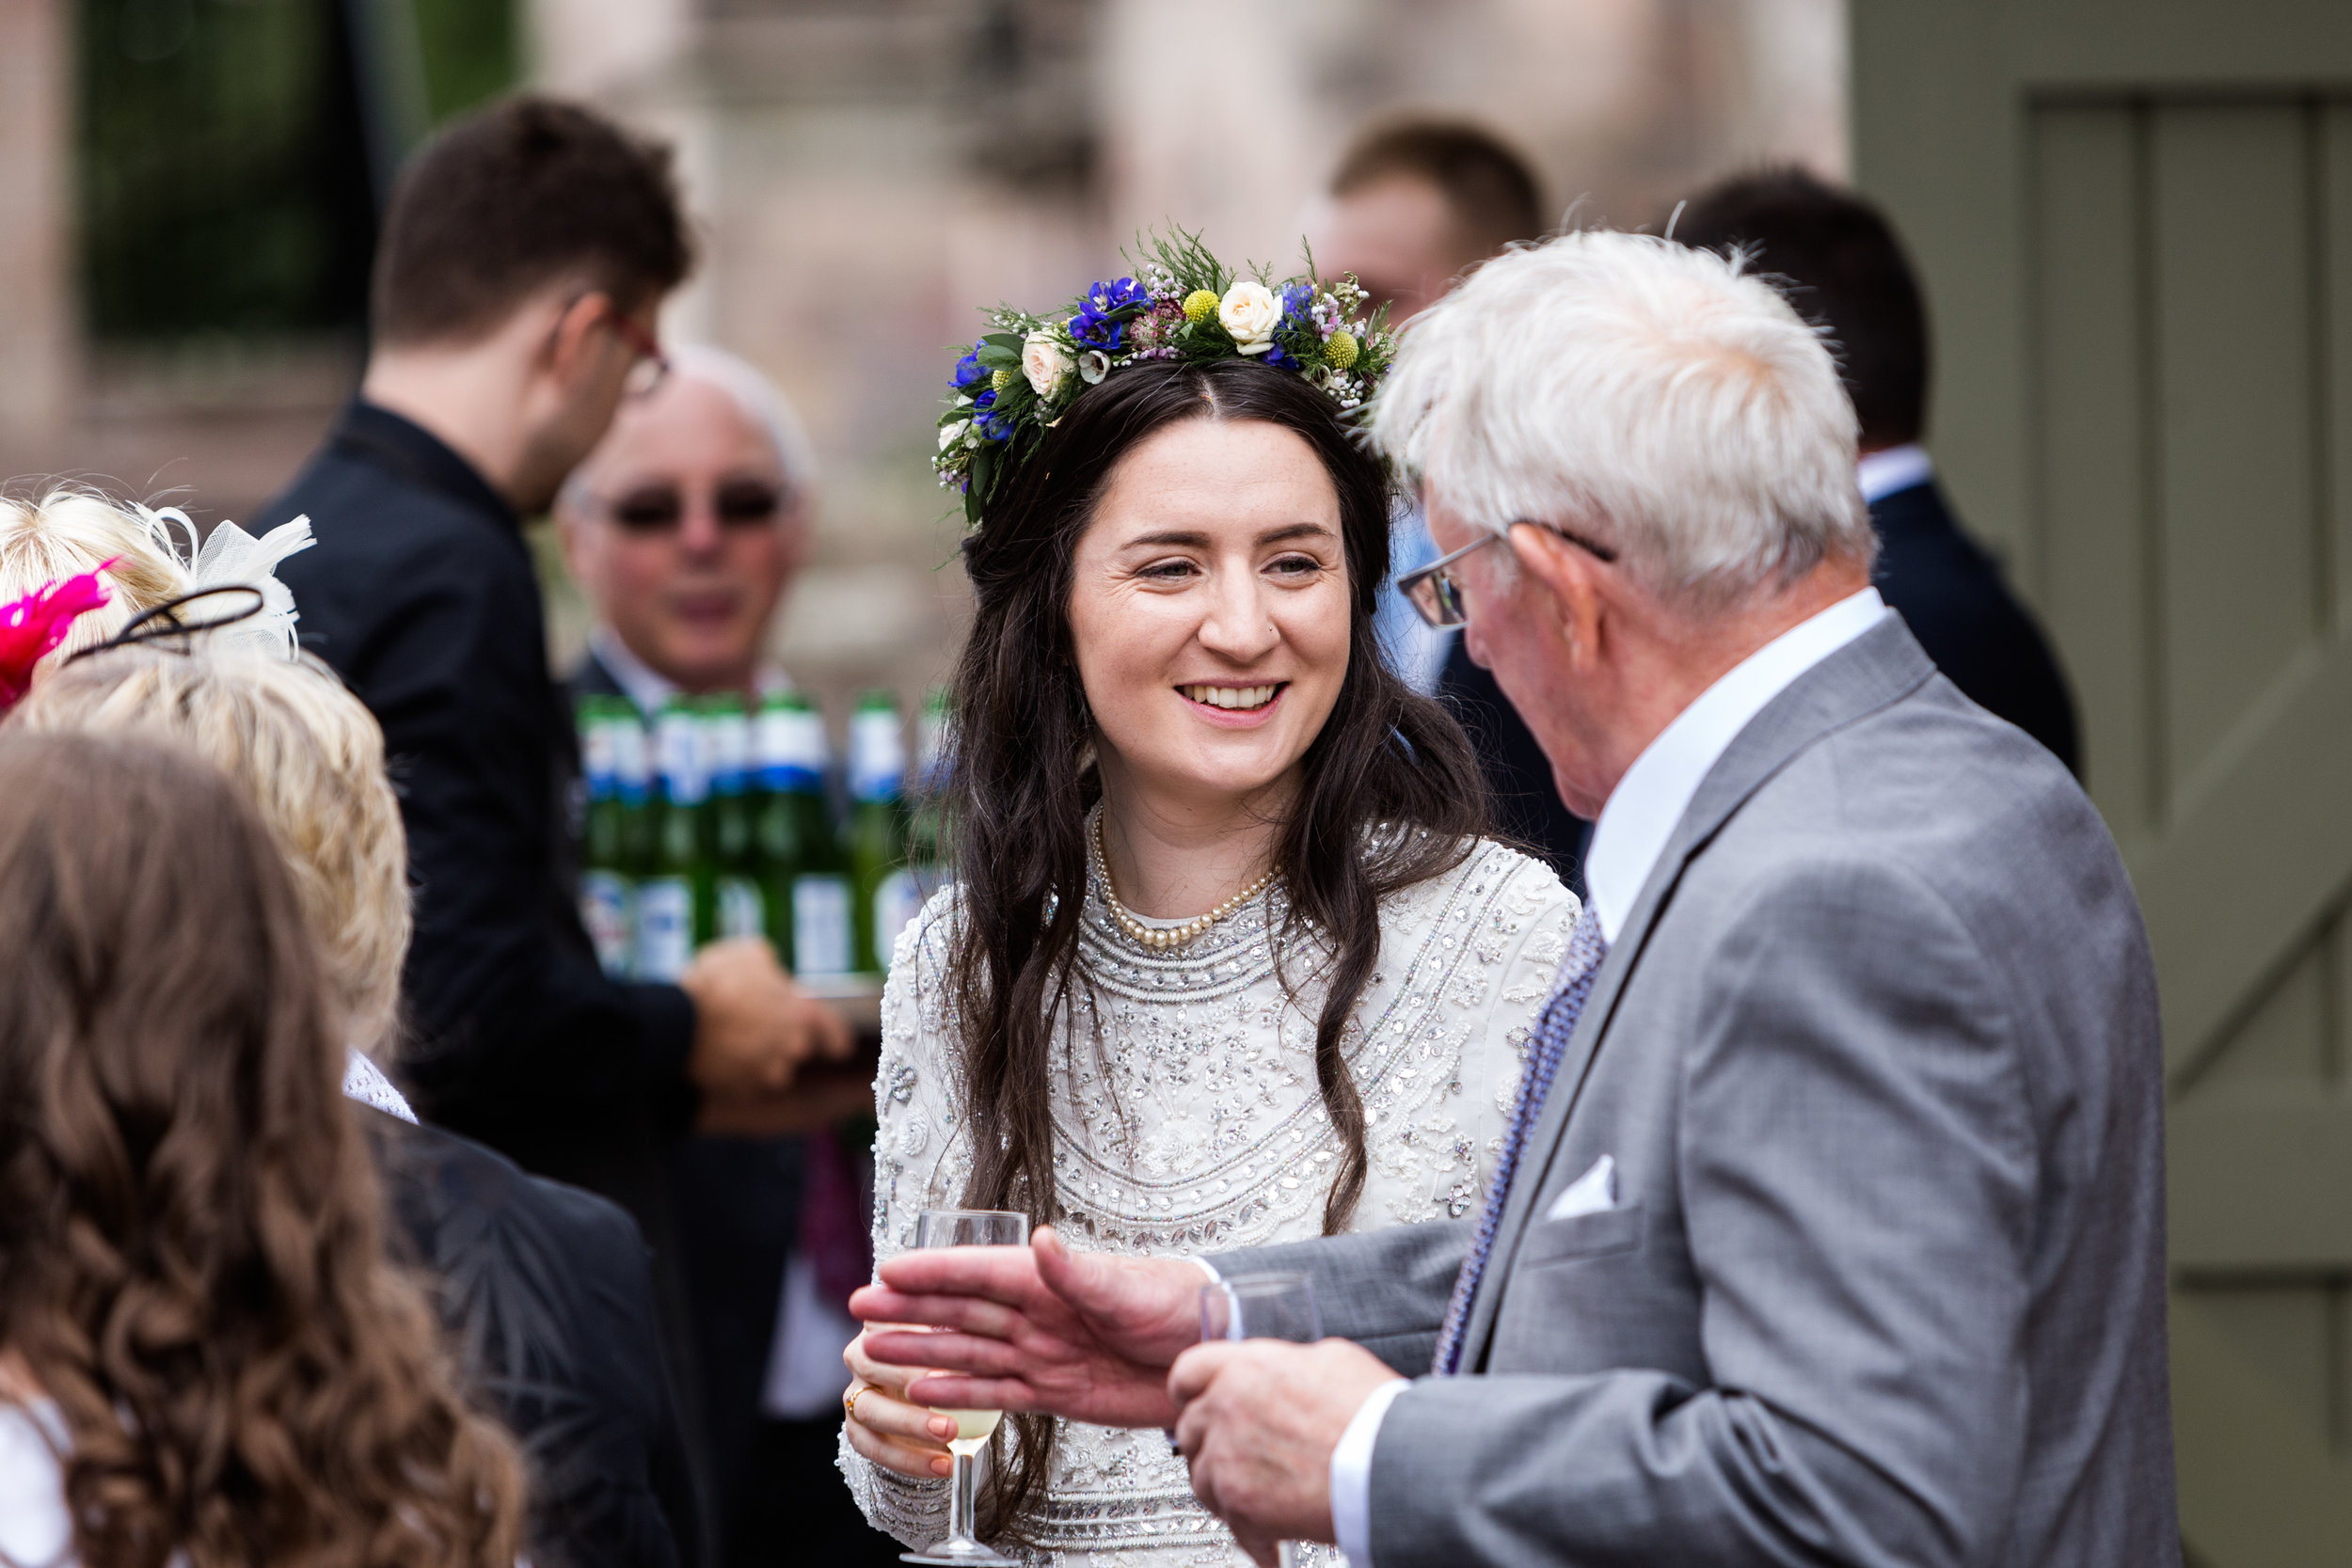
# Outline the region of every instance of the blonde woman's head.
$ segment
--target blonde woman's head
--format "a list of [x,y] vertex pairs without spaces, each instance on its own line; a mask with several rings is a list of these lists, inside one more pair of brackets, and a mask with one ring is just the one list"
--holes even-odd
[[135,615],[186,591],[189,576],[171,532],[174,517],[135,504],[123,505],[92,491],[56,486],[36,501],[19,497],[0,497],[0,604],[13,601],[56,580],[106,567],[102,576],[111,589],[108,605],[78,617],[59,650],[50,657],[50,667],[114,635]]
[[350,1042],[367,1049],[386,1041],[394,1023],[401,967],[411,930],[404,834],[397,803],[386,774],[381,731],[363,705],[322,664],[234,651],[178,653],[129,647],[103,651],[55,672],[12,712],[8,722],[17,730],[115,734],[175,743],[208,759],[237,782],[253,801],[290,862],[305,916],[322,949],[331,996]]

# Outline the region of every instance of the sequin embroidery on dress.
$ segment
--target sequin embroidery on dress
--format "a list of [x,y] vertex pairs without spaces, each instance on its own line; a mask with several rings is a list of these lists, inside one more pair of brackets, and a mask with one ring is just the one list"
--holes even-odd
[[[1118,1254],[1191,1256],[1320,1235],[1324,1204],[1343,1152],[1316,1087],[1312,1051],[1326,951],[1316,935],[1283,936],[1288,911],[1279,885],[1178,949],[1157,952],[1119,927],[1091,881],[1081,928],[1073,1070],[1054,1086],[1057,1223],[1074,1245]],[[1577,902],[1548,867],[1498,846],[1482,843],[1454,869],[1392,896],[1381,909],[1381,960],[1343,1035],[1343,1051],[1366,1110],[1368,1171],[1353,1230],[1474,1213],[1492,1165],[1532,1030],[1578,915]],[[942,894],[901,939],[884,1004],[884,1044],[877,1085],[875,1255],[883,1259],[909,1246],[920,1210],[959,1201],[969,1165],[948,1059],[952,1038],[943,985],[953,905]],[[1134,1433],[1067,1424],[1042,1512],[1029,1524],[1044,1549],[1030,1556],[1063,1568],[1186,1568],[1245,1561],[1225,1528],[1193,1499],[1185,1465],[1156,1432]],[[872,1467],[843,1442],[842,1468],[869,1520],[905,1541],[934,1539],[946,1516],[946,1487]],[[1304,1561],[1336,1563],[1338,1553],[1315,1546]]]

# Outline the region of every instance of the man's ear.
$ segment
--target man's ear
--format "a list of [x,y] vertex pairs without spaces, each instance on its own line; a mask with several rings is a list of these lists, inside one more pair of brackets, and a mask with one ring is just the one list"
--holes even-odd
[[1595,557],[1552,531],[1534,523],[1520,522],[1513,524],[1508,539],[1522,569],[1536,578],[1551,594],[1554,612],[1573,659],[1581,662],[1597,653],[1602,601],[1596,574],[1601,566]]
[[574,380],[605,346],[607,318],[617,311],[617,306],[607,293],[592,290],[578,296],[562,309],[544,343],[544,364],[560,381]]

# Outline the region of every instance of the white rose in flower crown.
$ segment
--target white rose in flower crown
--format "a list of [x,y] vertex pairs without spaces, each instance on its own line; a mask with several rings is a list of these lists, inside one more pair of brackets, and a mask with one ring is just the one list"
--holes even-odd
[[964,420],[941,427],[938,439],[938,450],[944,452],[961,439],[970,427],[971,420]]
[[1282,308],[1269,288],[1254,280],[1239,281],[1227,291],[1217,307],[1217,318],[1244,354],[1262,354],[1270,350],[1272,334],[1282,317]]
[[1073,367],[1071,359],[1050,331],[1041,329],[1029,333],[1025,341],[1022,361],[1023,371],[1033,389],[1040,397],[1048,396]]

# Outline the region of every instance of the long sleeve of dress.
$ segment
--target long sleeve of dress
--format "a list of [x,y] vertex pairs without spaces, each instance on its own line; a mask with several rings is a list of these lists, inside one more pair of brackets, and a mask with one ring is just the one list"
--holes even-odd
[[[884,991],[882,1044],[875,1087],[877,1131],[874,1150],[873,1251],[878,1264],[914,1245],[916,1218],[925,1208],[955,1207],[969,1171],[971,1151],[960,1133],[957,1097],[949,1070],[931,1048],[946,1037],[942,986],[951,895],[936,896],[899,939]],[[946,1534],[949,1486],[945,1479],[912,1479],[876,1465],[850,1448],[845,1428],[837,1462],[867,1522],[913,1547],[927,1545]]]

